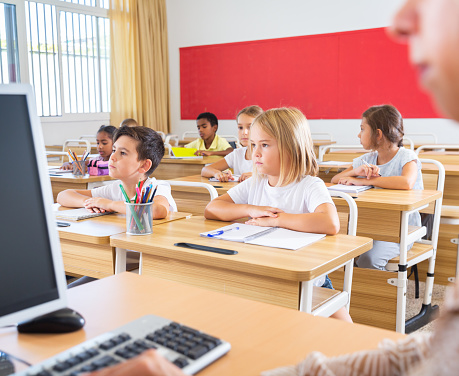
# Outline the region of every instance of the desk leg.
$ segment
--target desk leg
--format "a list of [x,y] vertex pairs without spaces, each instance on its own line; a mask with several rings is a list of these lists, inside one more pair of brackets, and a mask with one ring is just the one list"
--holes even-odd
[[302,282],[301,283],[301,288],[299,310],[303,312],[310,313],[311,313],[312,309],[312,305],[313,285],[313,281],[304,281]]
[[405,324],[406,304],[407,282],[407,252],[408,222],[409,212],[402,212],[401,224],[400,249],[399,263],[398,267],[397,286],[397,302],[396,325],[396,331],[400,333],[405,333]]
[[116,247],[115,250],[116,254],[115,261],[115,274],[118,274],[126,271],[126,258],[127,250],[125,249],[120,248]]
[[350,305],[351,293],[352,281],[353,273],[354,259],[352,259],[347,263],[345,265],[345,270],[343,288],[343,292],[347,292],[348,296],[348,302],[345,307],[349,313]]

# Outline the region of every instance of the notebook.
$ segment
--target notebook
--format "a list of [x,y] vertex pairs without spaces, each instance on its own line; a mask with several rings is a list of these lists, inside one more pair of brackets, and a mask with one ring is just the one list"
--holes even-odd
[[[240,175],[232,175],[233,179],[231,180],[228,181],[230,182],[239,182]],[[220,182],[217,178],[213,177],[208,179],[210,180],[208,181],[213,182]]]
[[171,157],[174,158],[184,158],[197,159],[201,159],[204,157],[194,155],[194,154],[197,150],[198,149],[194,148],[176,147],[172,147],[171,150]]
[[66,170],[59,169],[61,168],[57,166],[48,166],[48,170],[49,174],[59,174],[72,173],[72,169]]
[[301,232],[275,227],[264,227],[236,223],[217,229],[213,231],[201,233],[200,236],[245,243],[292,250],[296,250],[310,244],[323,238],[326,234],[317,234]]
[[59,211],[55,211],[55,218],[58,219],[67,220],[71,220],[76,221],[95,217],[110,214],[114,213],[113,212],[109,212],[99,213],[90,212],[86,209],[84,208],[81,208],[77,209]]
[[330,165],[345,166],[343,165],[350,166],[352,165],[352,162],[336,161],[320,161],[322,162],[318,162],[319,166],[323,165],[325,166]]
[[371,185],[358,186],[352,185],[351,185],[338,184],[326,187],[330,190],[338,191],[347,193],[352,194],[356,194],[374,187]]

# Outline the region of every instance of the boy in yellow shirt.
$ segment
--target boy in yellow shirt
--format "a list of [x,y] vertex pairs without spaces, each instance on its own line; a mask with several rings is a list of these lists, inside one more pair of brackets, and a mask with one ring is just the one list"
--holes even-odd
[[234,150],[232,148],[226,139],[219,137],[216,133],[218,129],[218,118],[212,113],[206,112],[200,114],[197,118],[197,126],[200,137],[184,146],[190,148],[196,148],[197,150],[194,154],[205,156],[216,155],[225,156]]

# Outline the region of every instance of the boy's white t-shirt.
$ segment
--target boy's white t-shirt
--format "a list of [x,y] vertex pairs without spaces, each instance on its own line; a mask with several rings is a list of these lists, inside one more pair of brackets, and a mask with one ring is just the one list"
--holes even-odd
[[227,163],[229,167],[233,169],[235,175],[240,175],[244,173],[251,172],[253,171],[253,164],[252,160],[246,160],[245,155],[248,147],[241,147],[243,148],[238,148],[233,151],[224,157],[224,158]]
[[[300,182],[294,183],[281,187],[271,187],[268,183],[268,179],[264,178],[257,180],[254,176],[232,188],[227,192],[233,201],[237,204],[245,204],[275,207],[282,210],[287,213],[294,214],[310,213],[315,211],[318,206],[324,203],[334,204],[328,191],[323,181],[317,177],[305,176]],[[322,286],[325,282],[325,276],[315,280],[313,284],[316,286]]]
[[[157,190],[155,196],[164,196],[169,203],[169,210],[172,212],[177,212],[177,206],[173,198],[171,193],[171,189],[170,185],[166,182],[162,181],[158,181],[154,178],[149,178],[145,181],[144,186],[146,187],[151,184],[153,190],[157,185]],[[91,191],[92,197],[97,197],[109,199],[115,201],[121,201],[125,202],[125,199],[121,190],[119,184],[115,183],[92,189]],[[130,198],[133,199],[134,197]]]

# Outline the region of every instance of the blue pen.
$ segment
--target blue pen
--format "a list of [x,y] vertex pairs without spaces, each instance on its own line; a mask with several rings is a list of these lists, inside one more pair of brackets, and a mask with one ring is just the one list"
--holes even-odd
[[239,227],[235,227],[225,230],[221,230],[211,233],[210,233],[205,236],[210,237],[215,237],[223,234],[224,233],[234,230],[239,230]]

